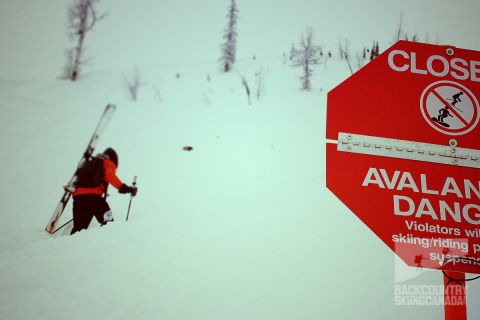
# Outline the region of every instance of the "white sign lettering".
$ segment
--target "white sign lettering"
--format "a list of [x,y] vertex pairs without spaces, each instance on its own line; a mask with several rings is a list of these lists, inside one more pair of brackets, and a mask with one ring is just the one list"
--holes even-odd
[[[417,54],[414,52],[408,52],[401,50],[392,50],[388,56],[388,64],[391,69],[398,72],[410,72],[416,74],[429,75],[437,77],[444,77],[450,74],[454,78],[458,80],[465,80],[469,79],[475,82],[480,82],[480,61],[469,61],[459,58],[448,58],[438,55],[434,55],[430,56],[420,64],[417,58]],[[424,67],[419,67],[419,65],[424,65]]]
[[[395,171],[389,174],[385,169],[369,168],[362,183],[363,187],[395,190],[404,194],[393,194],[393,214],[399,216],[409,216],[417,218],[427,217],[432,220],[439,220],[443,221],[452,220],[456,222],[460,222],[464,221],[472,225],[480,225],[480,205],[477,204],[480,199],[480,181],[475,182],[465,179],[458,181],[451,177],[445,177],[441,185],[437,185],[436,189],[429,185],[427,174],[420,174],[417,176],[407,171]],[[457,199],[473,199],[475,203],[462,204],[458,201],[454,201],[440,198],[438,196],[443,197],[453,196]],[[420,199],[416,200],[417,197],[406,195],[406,192],[418,194],[433,195],[437,196],[432,199],[424,197]]]

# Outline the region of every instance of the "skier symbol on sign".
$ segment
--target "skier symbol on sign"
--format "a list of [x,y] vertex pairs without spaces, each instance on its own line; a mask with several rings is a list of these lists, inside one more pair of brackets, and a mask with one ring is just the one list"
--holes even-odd
[[443,120],[447,117],[453,117],[448,110],[449,108],[448,106],[444,106],[446,107],[440,109],[438,117],[432,117],[432,121],[433,120],[437,122],[441,125],[445,127],[450,127],[450,125]]
[[460,96],[464,94],[464,93],[460,91],[460,92],[452,96],[452,99],[446,99],[449,100],[453,100],[452,105],[453,106],[455,106],[456,103],[461,102],[463,101],[460,100]]
[[479,121],[480,113],[479,104],[477,99],[469,89],[458,83],[451,81],[438,81],[427,86],[421,95],[420,104],[421,111],[424,118],[431,127],[438,131],[448,135],[463,135],[475,128]]

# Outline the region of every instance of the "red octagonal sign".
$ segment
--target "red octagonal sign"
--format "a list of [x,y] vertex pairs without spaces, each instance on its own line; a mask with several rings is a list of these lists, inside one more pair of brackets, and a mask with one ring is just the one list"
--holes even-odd
[[327,187],[403,260],[411,266],[475,273],[480,273],[480,84],[480,52],[445,46],[440,46],[401,41],[328,93],[327,130]]

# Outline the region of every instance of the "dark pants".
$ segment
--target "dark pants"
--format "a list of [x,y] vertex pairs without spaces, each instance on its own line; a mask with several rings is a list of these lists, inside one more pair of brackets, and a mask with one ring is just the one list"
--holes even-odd
[[107,224],[108,220],[105,220],[105,214],[109,212],[110,208],[108,204],[105,199],[101,195],[91,194],[85,195],[80,195],[73,197],[73,228],[70,234],[72,234],[83,229],[87,229],[91,221],[94,216],[101,225]]

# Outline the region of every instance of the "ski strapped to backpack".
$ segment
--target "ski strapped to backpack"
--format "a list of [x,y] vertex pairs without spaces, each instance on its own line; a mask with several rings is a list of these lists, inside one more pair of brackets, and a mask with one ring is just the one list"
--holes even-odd
[[92,159],[92,155],[97,144],[99,138],[105,129],[111,118],[116,108],[114,105],[110,104],[105,108],[89,142],[72,177],[68,183],[64,188],[64,193],[53,213],[51,218],[48,223],[45,230],[52,235],[56,231],[56,227],[69,200],[73,191],[75,190],[79,172],[84,168],[84,164]]

